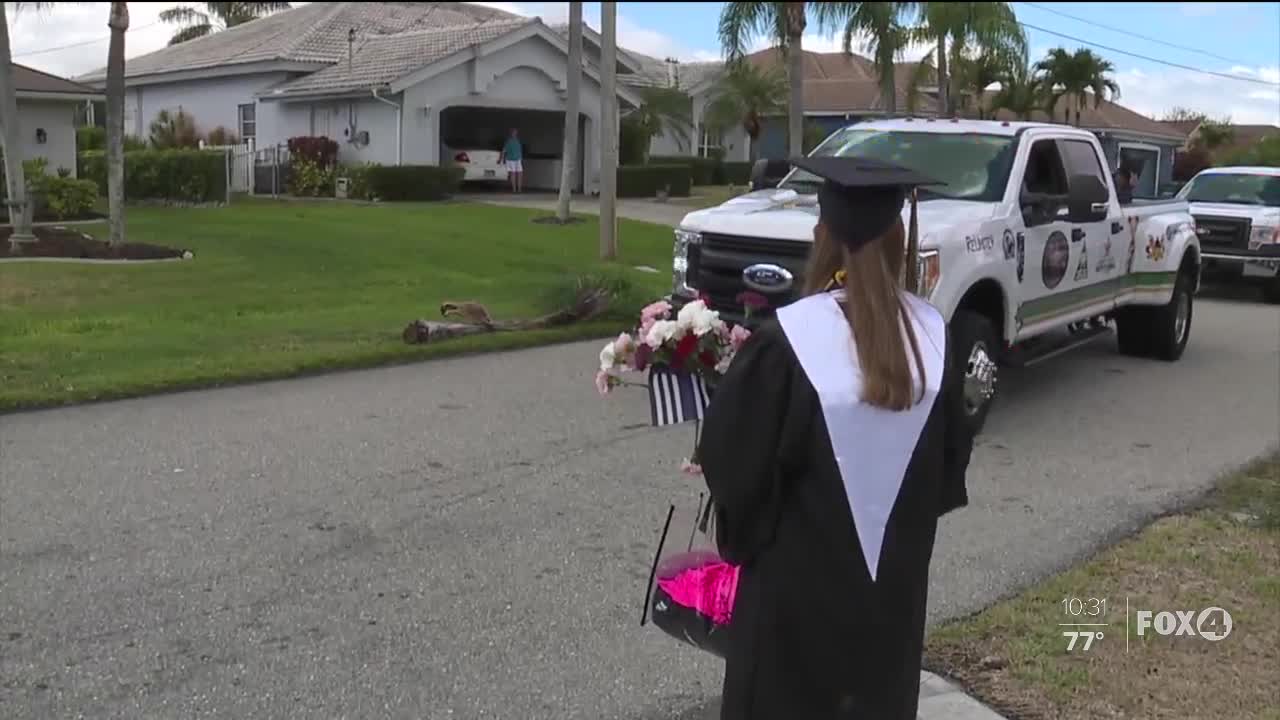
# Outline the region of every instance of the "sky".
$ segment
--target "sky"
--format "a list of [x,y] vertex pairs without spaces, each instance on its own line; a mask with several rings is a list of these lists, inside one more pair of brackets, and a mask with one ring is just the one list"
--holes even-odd
[[[1156,117],[1178,105],[1234,122],[1280,124],[1280,2],[1088,3],[1014,3],[1019,20],[1036,28],[1027,30],[1032,59],[1039,59],[1048,49],[1089,47],[1113,63],[1123,105]],[[106,25],[109,3],[55,3],[51,9],[34,11],[6,3],[14,61],[57,74],[72,76],[105,66],[108,30]],[[658,58],[674,57],[687,62],[720,58],[716,32],[721,2],[619,2],[618,33],[620,46]],[[174,28],[158,21],[161,10],[185,3],[130,2],[131,27],[125,44],[128,58],[163,48]],[[567,17],[567,3],[480,2],[518,14],[559,22]],[[806,49],[825,52],[840,51],[840,39],[813,27],[802,40]],[[584,3],[584,16],[588,25],[599,29],[600,3]],[[910,48],[903,59],[920,58],[928,48]],[[1205,75],[1195,70],[1218,72],[1232,77]]]

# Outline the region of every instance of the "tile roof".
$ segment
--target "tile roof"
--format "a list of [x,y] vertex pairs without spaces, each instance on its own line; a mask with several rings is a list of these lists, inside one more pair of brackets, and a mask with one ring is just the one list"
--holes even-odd
[[[1080,112],[1079,126],[1092,130],[1128,132],[1180,143],[1186,140],[1186,134],[1171,124],[1157,121],[1114,102],[1103,100],[1096,108],[1091,100]],[[1035,111],[1030,120],[1040,122],[1062,122],[1066,117],[1066,110],[1069,105],[1074,119],[1075,106],[1070,98],[1063,97],[1058,103],[1052,117],[1040,110]],[[1020,119],[1007,110],[999,110],[993,119],[1010,121]],[[983,105],[988,108],[995,93],[987,91],[984,95]],[[975,113],[971,109],[960,113],[964,117],[974,117]]]
[[538,21],[530,17],[513,20],[478,23],[465,26],[453,26],[370,37],[354,51],[350,66],[343,60],[316,72],[278,86],[262,93],[262,97],[281,97],[362,90],[384,85],[414,72],[429,64],[470,46],[490,41]]
[[78,95],[90,94],[95,95],[101,94],[98,90],[66,79],[15,63],[11,63],[13,74],[15,90],[19,92],[62,93]]
[[[348,30],[355,27],[358,38],[428,29],[518,19],[515,15],[496,9],[463,2],[313,2],[203,37],[130,59],[126,62],[126,77],[132,77],[266,61],[281,61],[329,64],[346,58]],[[105,77],[105,69],[99,69],[80,78],[83,82],[101,82]]]

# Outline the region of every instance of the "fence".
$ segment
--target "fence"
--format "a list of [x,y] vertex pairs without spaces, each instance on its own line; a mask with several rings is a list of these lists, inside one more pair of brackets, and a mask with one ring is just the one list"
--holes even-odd
[[254,191],[254,175],[253,168],[255,151],[251,144],[219,145],[210,145],[200,140],[200,148],[204,150],[223,151],[227,156],[227,184],[229,193],[249,193]]
[[290,153],[287,145],[279,144],[270,147],[257,149],[252,157],[252,191],[256,194],[276,196],[284,193],[289,184],[290,174]]

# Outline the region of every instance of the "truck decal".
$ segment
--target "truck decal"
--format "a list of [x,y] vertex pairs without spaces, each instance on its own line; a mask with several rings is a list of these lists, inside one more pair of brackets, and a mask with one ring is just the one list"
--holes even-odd
[[1017,280],[1020,285],[1024,278],[1025,257],[1025,235],[1021,232],[1016,233],[1017,255]]
[[1177,274],[1173,272],[1142,272],[1108,280],[1052,296],[1026,302],[1018,308],[1017,319],[1020,325],[1038,323],[1104,303],[1128,294],[1159,293],[1172,292]]
[[1165,254],[1164,239],[1153,235],[1148,237],[1148,242],[1146,248],[1146,254],[1147,258],[1157,263],[1163,260]]
[[1082,243],[1082,252],[1073,278],[1076,283],[1088,279],[1089,265],[1087,249],[1087,243]]
[[988,236],[978,237],[970,236],[966,238],[966,245],[968,252],[973,253],[987,252],[994,249],[994,236],[986,235]]
[[1116,266],[1116,262],[1112,255],[1112,241],[1110,237],[1104,238],[1103,249],[1103,255],[1099,260],[1095,270],[1096,273],[1101,274],[1108,273],[1114,270]]
[[1016,246],[1013,231],[1009,229],[1005,229],[1003,233],[1002,240],[1004,259],[1007,261],[1014,260],[1016,253]]
[[1070,246],[1065,235],[1060,231],[1054,231],[1047,240],[1042,261],[1042,280],[1045,287],[1051,290],[1056,288],[1061,282],[1066,274],[1070,258]]

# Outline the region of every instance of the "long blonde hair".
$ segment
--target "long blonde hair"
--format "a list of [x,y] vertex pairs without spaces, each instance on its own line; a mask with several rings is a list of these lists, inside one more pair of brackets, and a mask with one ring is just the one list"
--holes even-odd
[[[859,362],[864,376],[862,400],[874,406],[896,411],[907,410],[921,398],[925,384],[924,367],[914,327],[905,316],[907,312],[901,294],[903,288],[901,279],[906,252],[906,231],[900,218],[883,235],[851,252],[829,228],[820,222],[817,226],[806,276],[805,295],[826,291],[839,271],[843,271],[846,296],[844,308],[855,342]],[[907,345],[917,368],[918,384],[913,381]]]

